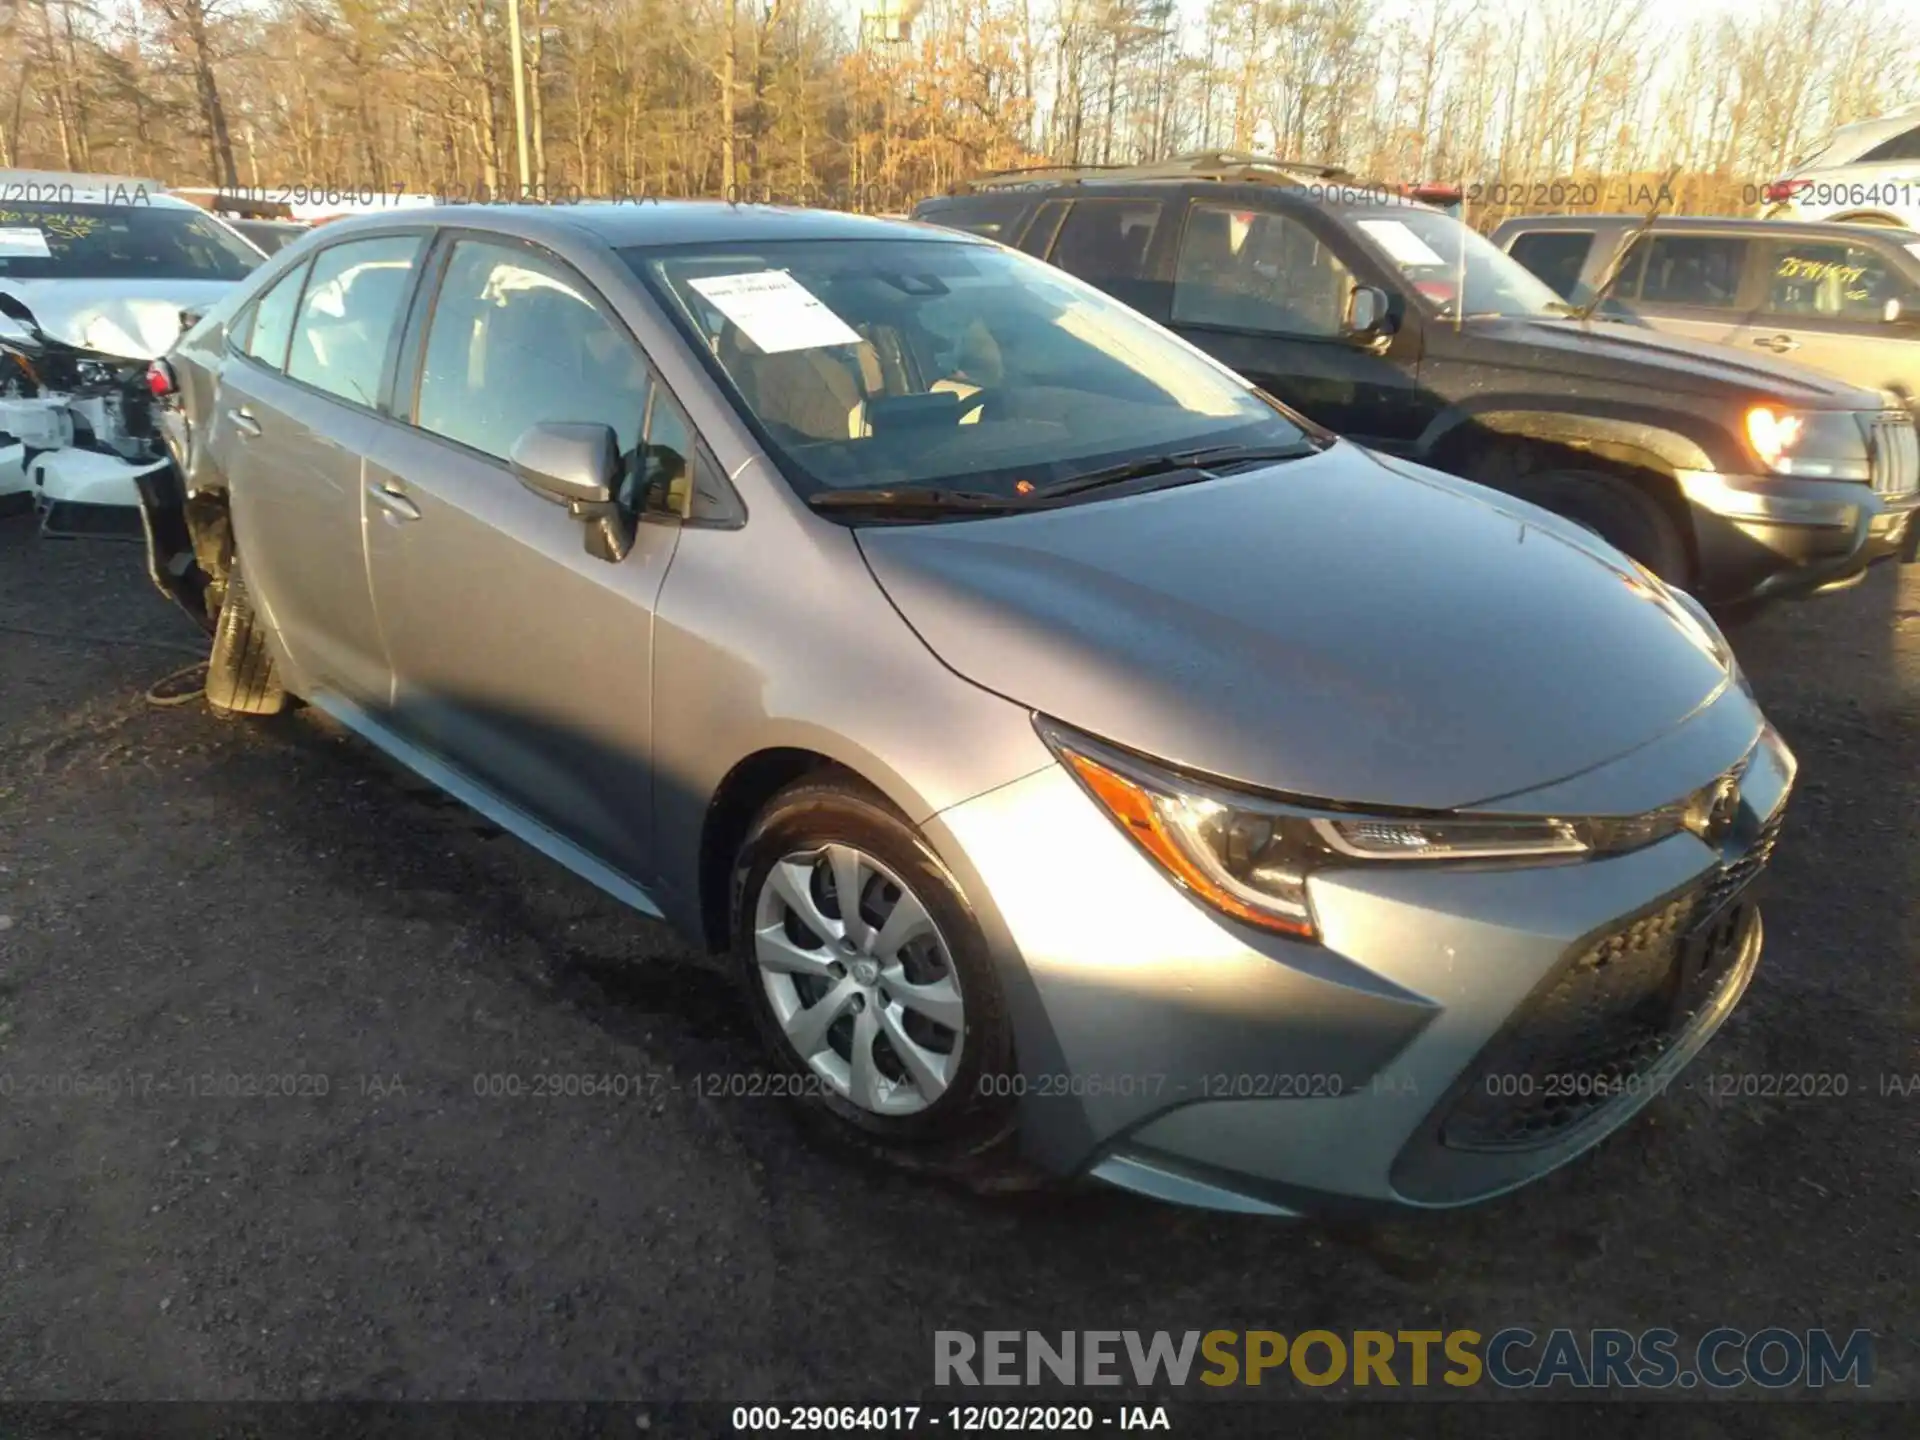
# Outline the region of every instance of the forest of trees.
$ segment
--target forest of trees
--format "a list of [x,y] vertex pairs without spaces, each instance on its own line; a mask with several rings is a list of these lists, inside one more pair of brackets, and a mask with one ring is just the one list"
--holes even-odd
[[1920,100],[1920,41],[1912,0],[1754,0],[1676,23],[1663,0],[907,0],[0,0],[0,166],[103,171],[183,184],[342,186],[466,195],[517,191],[521,164],[514,126],[517,57],[528,183],[541,195],[766,194],[895,210],[977,172],[1049,160],[1117,164],[1204,148],[1251,149],[1340,164],[1369,179],[1484,182],[1658,175],[1680,166],[1683,208],[1728,208],[1750,184],[1771,178],[1834,125]]

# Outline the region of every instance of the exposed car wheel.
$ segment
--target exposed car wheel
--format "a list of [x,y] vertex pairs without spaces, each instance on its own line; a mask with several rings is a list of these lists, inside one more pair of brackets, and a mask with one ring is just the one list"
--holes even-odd
[[759,815],[739,853],[734,874],[732,932],[735,955],[758,1028],[803,1111],[836,1134],[902,1163],[982,1183],[1021,1183],[1013,1152],[1012,1041],[1006,1006],[979,926],[946,870],[917,833],[876,794],[853,781],[803,781],[778,794]]
[[217,715],[268,715],[280,712],[286,704],[286,694],[267,646],[265,628],[251,604],[240,565],[236,559],[227,578],[208,663],[205,693],[209,707]]
[[1502,485],[1510,493],[1562,515],[1588,529],[1638,561],[1666,582],[1683,587],[1689,585],[1691,568],[1686,544],[1676,522],[1657,501],[1622,477],[1597,471],[1562,470],[1527,474]]

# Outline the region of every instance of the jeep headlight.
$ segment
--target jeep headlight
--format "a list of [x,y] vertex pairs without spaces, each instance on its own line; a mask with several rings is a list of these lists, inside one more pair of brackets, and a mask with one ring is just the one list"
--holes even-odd
[[1774,406],[1760,405],[1749,408],[1745,416],[1746,437],[1750,448],[1771,473],[1804,478],[1867,481],[1872,477],[1866,435],[1858,417],[1849,411],[1796,411]]

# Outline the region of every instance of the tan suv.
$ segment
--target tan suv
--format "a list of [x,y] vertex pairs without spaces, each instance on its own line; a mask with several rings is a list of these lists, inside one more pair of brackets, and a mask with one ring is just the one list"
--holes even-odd
[[1792,359],[1858,385],[1896,393],[1912,408],[1920,409],[1920,232],[1887,227],[1692,217],[1661,218],[1636,242],[1641,217],[1560,215],[1512,218],[1494,230],[1492,240],[1573,304],[1584,304],[1632,241],[1607,302],[1662,331]]

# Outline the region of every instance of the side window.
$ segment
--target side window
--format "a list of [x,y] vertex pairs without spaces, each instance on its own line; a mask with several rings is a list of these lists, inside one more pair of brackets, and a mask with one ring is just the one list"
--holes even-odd
[[[1729,310],[1735,307],[1750,243],[1747,239],[1727,236],[1666,234],[1636,241],[1636,249],[1645,248],[1644,268],[1640,276],[1637,297],[1641,302]],[[1628,268],[1630,272],[1637,257],[1630,257]]]
[[1353,278],[1347,268],[1305,224],[1277,213],[1240,210],[1202,202],[1192,207],[1182,239],[1175,280],[1172,315],[1175,322],[1311,337],[1339,336]]
[[622,456],[631,464],[638,447],[646,405],[648,369],[637,343],[597,308],[579,277],[562,265],[523,247],[463,240],[455,246],[433,308],[418,391],[416,425],[503,461],[524,431],[539,422],[604,422],[616,431]]
[[1920,126],[1916,126],[1883,142],[1860,157],[1859,163],[1920,160]]
[[1112,281],[1139,280],[1162,209],[1160,202],[1117,199],[1095,199],[1076,201],[1066,218],[1050,255],[1052,263],[1101,287]]
[[318,253],[311,263],[311,277],[300,303],[286,367],[288,376],[356,404],[371,407],[378,403],[382,374],[389,347],[423,240],[418,234],[342,242]]
[[693,460],[693,441],[690,427],[683,413],[660,386],[654,386],[645,437],[642,464],[638,469],[638,495],[621,497],[631,514],[637,510],[641,496],[654,494],[671,514],[684,515],[689,513]]
[[1070,206],[1069,201],[1054,200],[1043,203],[1019,245],[1021,249],[1036,256],[1044,258],[1053,244]]
[[1889,258],[1874,247],[1835,241],[1772,243],[1764,308],[1768,315],[1880,322],[1888,299],[1911,303],[1911,286]]
[[1020,198],[1002,196],[974,198],[962,201],[947,209],[931,213],[925,217],[934,222],[997,240],[1005,240],[1008,231],[1014,230],[1028,203]]
[[1592,246],[1592,232],[1566,231],[1541,231],[1520,235],[1513,241],[1509,253],[1532,273],[1551,287],[1564,299],[1571,299],[1577,289]]
[[309,266],[302,265],[289,272],[257,299],[244,323],[249,325],[242,348],[249,357],[275,370],[284,369],[296,306]]

